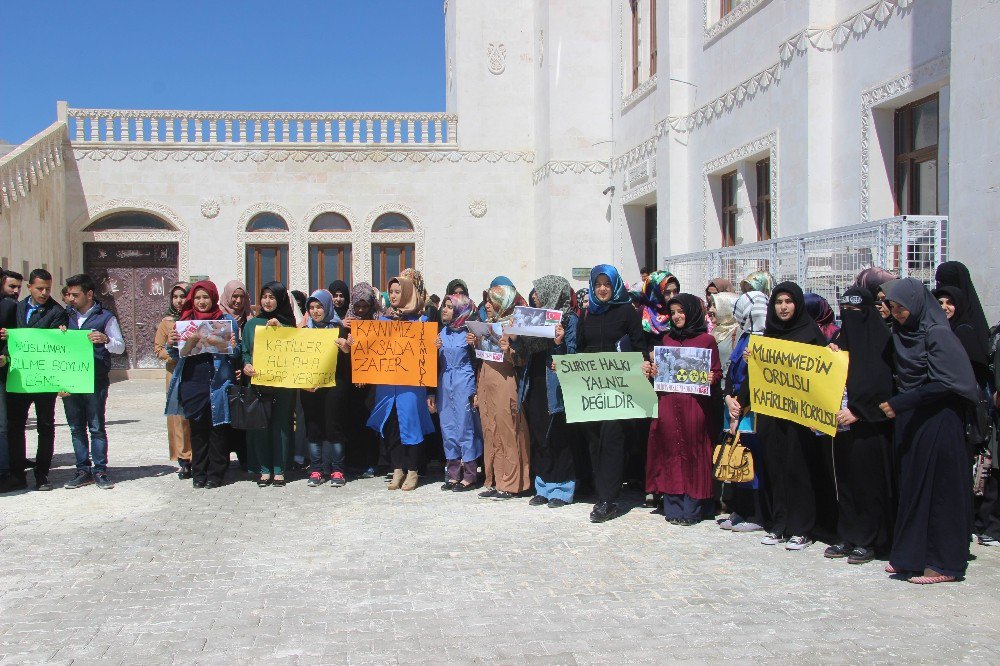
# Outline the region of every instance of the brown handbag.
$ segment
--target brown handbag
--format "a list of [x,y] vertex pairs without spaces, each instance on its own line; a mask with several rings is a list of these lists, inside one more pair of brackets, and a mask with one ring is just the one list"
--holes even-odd
[[713,453],[713,472],[714,478],[722,482],[733,483],[745,483],[753,481],[755,477],[753,457],[749,448],[740,443],[740,433],[732,434],[724,431],[721,441],[715,446]]

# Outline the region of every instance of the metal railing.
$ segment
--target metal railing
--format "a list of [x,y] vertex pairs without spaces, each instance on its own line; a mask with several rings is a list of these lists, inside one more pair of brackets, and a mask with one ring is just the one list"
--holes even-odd
[[731,280],[735,284],[754,271],[765,270],[770,271],[777,281],[794,280],[806,291],[822,295],[834,307],[843,291],[850,286],[860,271],[871,266],[882,267],[902,277],[915,277],[932,286],[937,265],[947,260],[947,216],[899,216],[854,226],[838,228],[714,250],[665,257],[662,262],[666,269],[676,275],[685,291],[699,295],[712,279],[721,277]]

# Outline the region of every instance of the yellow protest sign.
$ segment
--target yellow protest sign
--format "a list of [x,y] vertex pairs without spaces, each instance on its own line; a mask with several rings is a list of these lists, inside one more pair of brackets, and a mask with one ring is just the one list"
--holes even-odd
[[330,387],[335,385],[335,375],[338,357],[336,341],[339,336],[339,328],[320,329],[258,326],[255,330],[253,357],[253,365],[256,373],[251,380],[254,385],[288,388],[307,389],[317,387]]
[[752,335],[749,345],[750,356],[748,361],[752,412],[785,419],[830,435],[835,435],[837,430],[836,413],[840,410],[847,377],[849,355],[846,351],[836,352],[824,347]]

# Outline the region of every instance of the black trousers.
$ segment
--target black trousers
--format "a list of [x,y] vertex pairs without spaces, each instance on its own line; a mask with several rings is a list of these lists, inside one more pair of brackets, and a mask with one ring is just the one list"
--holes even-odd
[[890,423],[872,423],[860,421],[851,426],[849,430],[838,433],[834,440],[834,457],[836,472],[839,512],[837,528],[839,540],[858,546],[875,547],[880,551],[888,551],[891,546],[892,525],[895,511],[891,493],[892,457],[892,431]]
[[611,421],[592,422],[583,424],[583,431],[589,448],[595,487],[599,502],[616,502],[620,494],[624,470],[627,421],[615,420]]
[[193,479],[198,482],[212,481],[222,484],[229,462],[229,426],[212,426],[210,413],[205,413],[199,419],[190,419],[192,456],[191,466]]
[[982,497],[975,498],[976,511],[974,529],[975,534],[988,536],[1000,540],[1000,471],[991,468],[990,475],[986,480],[984,486],[984,493]]
[[419,471],[423,463],[422,455],[424,447],[423,443],[414,445],[405,445],[401,442],[401,438],[398,417],[395,407],[394,407],[383,427],[383,443],[386,456],[392,469],[400,469],[406,471]]
[[30,407],[34,403],[36,418],[37,446],[35,472],[35,479],[47,478],[51,465],[54,452],[55,426],[55,408],[57,397],[56,393],[13,393],[7,392],[8,427],[8,444],[10,455],[11,475],[22,481],[26,478],[25,464],[26,456],[26,426]]
[[788,421],[761,415],[758,419],[759,432],[765,453],[765,462],[768,471],[766,492],[769,496],[772,515],[772,532],[787,536],[807,536],[812,532],[816,522],[816,504],[806,452],[807,447],[819,446],[818,439],[809,429]]

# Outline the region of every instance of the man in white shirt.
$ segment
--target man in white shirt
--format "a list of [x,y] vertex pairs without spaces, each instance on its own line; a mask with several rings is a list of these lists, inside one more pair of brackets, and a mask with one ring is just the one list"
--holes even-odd
[[94,393],[63,395],[64,407],[76,457],[76,476],[63,486],[68,489],[75,489],[94,483],[101,489],[110,489],[115,486],[107,474],[107,460],[108,444],[105,426],[105,411],[109,387],[110,355],[124,353],[125,345],[117,318],[94,299],[95,282],[87,275],[79,274],[68,278],[66,286],[66,294],[69,330],[89,330],[88,338],[94,344]]

